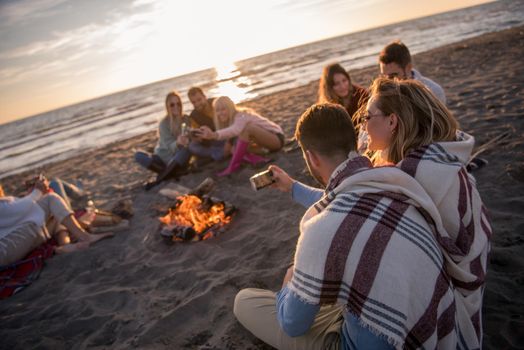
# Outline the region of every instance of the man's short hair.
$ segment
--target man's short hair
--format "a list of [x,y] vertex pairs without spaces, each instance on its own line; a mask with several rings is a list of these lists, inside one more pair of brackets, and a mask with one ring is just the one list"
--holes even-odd
[[200,87],[191,87],[188,91],[188,96],[193,96],[197,94],[201,94],[205,96],[205,95],[203,91]]
[[297,123],[295,133],[295,137],[303,149],[316,151],[322,155],[330,157],[335,156],[347,156],[349,152],[357,150],[357,144],[355,130],[351,118],[343,107],[339,105],[330,103],[314,104],[306,110],[301,116]]
[[394,63],[398,64],[401,68],[405,68],[411,61],[411,56],[409,51],[406,45],[399,40],[392,42],[385,47],[383,49],[380,53],[379,58],[379,62],[385,64]]

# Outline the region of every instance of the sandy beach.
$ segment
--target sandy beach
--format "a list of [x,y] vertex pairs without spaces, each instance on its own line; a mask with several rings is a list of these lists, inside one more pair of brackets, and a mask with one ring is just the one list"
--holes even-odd
[[[73,254],[56,256],[48,260],[40,278],[22,292],[0,302],[0,349],[9,349],[267,349],[271,348],[255,338],[236,321],[232,311],[235,294],[244,287],[256,287],[278,290],[287,267],[293,258],[299,222],[305,209],[291,201],[290,196],[273,190],[253,191],[247,179],[258,170],[247,167],[230,177],[217,179],[217,187],[213,194],[232,203],[239,209],[232,222],[221,236],[202,242],[167,245],[160,236],[158,219],[174,202],[158,193],[168,182],[148,192],[141,185],[153,176],[132,161],[135,149],[150,149],[156,144],[156,133],[152,132],[135,138],[119,142],[40,169],[2,179],[6,194],[19,194],[25,178],[42,171],[49,177],[59,177],[69,181],[81,180],[99,208],[109,209],[118,199],[132,200],[134,212],[129,229],[84,251]],[[475,173],[479,190],[490,214],[494,231],[484,301],[484,349],[524,349],[524,165],[524,67],[521,62],[524,54],[524,26],[505,31],[488,34],[414,56],[414,65],[424,75],[440,83],[446,92],[449,106],[457,118],[463,130],[475,136],[477,147],[506,132],[510,137],[480,155],[490,163]],[[305,109],[316,101],[317,81],[308,85],[256,99],[244,104],[282,125],[288,137],[292,136],[296,120]],[[299,180],[314,185],[304,168],[301,151],[272,153],[274,162]],[[206,165],[199,171],[182,177],[178,184],[191,188],[227,165],[223,163]],[[378,65],[350,72],[353,82],[367,86],[378,72]]]

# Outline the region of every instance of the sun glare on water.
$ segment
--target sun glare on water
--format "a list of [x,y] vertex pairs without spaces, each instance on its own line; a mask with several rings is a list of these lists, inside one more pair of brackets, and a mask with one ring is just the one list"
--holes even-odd
[[236,103],[240,102],[244,100],[256,97],[256,94],[249,92],[252,83],[250,79],[242,75],[237,66],[233,62],[214,66],[216,72],[215,83],[216,84],[210,91],[213,96],[228,96]]

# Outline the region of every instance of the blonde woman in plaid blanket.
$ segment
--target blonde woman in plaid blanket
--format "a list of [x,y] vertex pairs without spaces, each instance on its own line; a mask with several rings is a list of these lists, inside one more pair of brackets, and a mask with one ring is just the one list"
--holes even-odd
[[[316,105],[304,113],[297,124],[296,135],[311,173],[326,189],[322,198],[307,210],[300,224],[301,233],[297,246],[294,263],[285,276],[282,289],[276,294],[270,291],[255,289],[241,290],[236,297],[234,311],[239,321],[259,338],[279,349],[378,349],[401,348],[474,348],[477,340],[462,299],[458,300],[454,285],[446,270],[447,257],[440,245],[440,238],[448,239],[438,209],[429,195],[415,178],[396,167],[372,168],[369,160],[356,154],[356,139],[352,124],[344,110],[334,105]],[[280,188],[290,190],[294,183],[282,170],[275,167]]]
[[436,237],[446,260],[446,272],[452,283],[455,291],[457,312],[464,316],[463,326],[468,325],[469,331],[464,330],[464,337],[471,335],[466,339],[461,339],[461,348],[480,348],[482,344],[482,323],[481,310],[487,263],[487,258],[490,246],[491,227],[487,213],[476,187],[476,181],[466,170],[474,145],[474,140],[472,136],[458,130],[458,123],[446,106],[425,86],[416,80],[404,80],[376,79],[370,89],[371,97],[365,110],[361,110],[360,114],[370,138],[369,149],[380,152],[379,156],[383,162],[393,164],[417,180],[428,194],[437,208],[445,231]]

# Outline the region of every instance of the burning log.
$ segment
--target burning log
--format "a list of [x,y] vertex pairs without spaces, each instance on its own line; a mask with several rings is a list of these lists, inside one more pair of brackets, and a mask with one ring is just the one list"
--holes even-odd
[[164,237],[168,238],[174,241],[190,241],[194,239],[197,234],[193,228],[189,226],[175,226],[171,228],[171,229],[167,227],[161,230],[160,234]]
[[214,187],[214,181],[208,178],[188,194],[177,196],[175,206],[170,208],[168,214],[159,219],[165,226],[159,234],[174,241],[194,241],[205,240],[216,236],[223,231],[223,227],[229,223],[236,208],[231,204],[207,195]]

